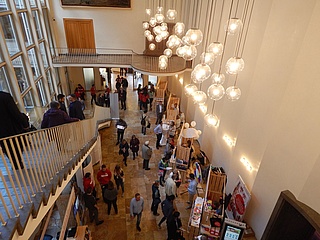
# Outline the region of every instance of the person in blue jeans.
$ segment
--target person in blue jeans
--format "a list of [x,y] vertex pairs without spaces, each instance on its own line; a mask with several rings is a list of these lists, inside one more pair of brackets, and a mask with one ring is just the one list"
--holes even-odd
[[140,224],[143,210],[144,204],[144,200],[140,195],[140,193],[136,193],[134,198],[131,199],[130,206],[130,215],[131,219],[134,219],[136,215],[137,217],[136,228],[139,232],[141,231]]

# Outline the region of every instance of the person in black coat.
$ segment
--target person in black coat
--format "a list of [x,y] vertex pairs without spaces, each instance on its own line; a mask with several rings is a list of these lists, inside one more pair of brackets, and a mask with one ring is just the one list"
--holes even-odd
[[157,216],[161,215],[157,212],[158,210],[158,206],[161,202],[159,187],[159,180],[156,180],[152,186],[152,196],[153,202],[152,200],[151,210],[153,213],[153,215]]
[[119,154],[123,155],[123,161],[125,165],[126,167],[127,165],[127,158],[129,155],[129,146],[128,142],[124,139],[123,139],[119,146]]
[[65,104],[65,95],[63,94],[58,94],[57,99],[58,97],[58,101],[60,105],[60,110],[61,110],[68,114],[67,111]]
[[167,240],[181,240],[186,239],[182,236],[181,231],[182,223],[180,217],[179,219],[180,213],[181,212],[175,211],[172,215],[172,217],[171,218],[167,220],[167,226],[168,236]]
[[116,145],[117,145],[121,142],[122,142],[125,130],[127,128],[127,124],[124,120],[120,118],[117,122],[116,124],[117,132],[117,141]]
[[[0,91],[0,107],[1,111],[0,126],[0,139],[3,138],[8,137],[27,132],[29,128],[29,119],[25,114],[20,112],[12,96],[8,93]],[[8,156],[11,155],[11,159],[13,160],[14,168],[18,170],[18,161],[22,170],[24,167],[21,154],[19,152],[18,145],[19,145],[22,152],[23,150],[21,142],[21,138],[20,137],[18,143],[15,140],[12,148],[8,140],[7,143],[9,152],[7,152],[5,147],[4,140],[0,141],[0,144],[4,153]],[[17,159],[15,158],[14,153],[14,149],[17,155]]]
[[73,118],[77,118],[81,120],[85,119],[85,117],[83,113],[82,106],[81,102],[78,100],[75,94],[70,94],[68,97],[69,102],[70,100],[69,111],[69,116]]
[[98,213],[98,209],[96,199],[92,194],[92,189],[93,188],[89,187],[84,195],[84,199],[85,205],[88,209],[89,211],[89,217],[91,222],[93,222],[95,220],[96,225],[99,225],[103,223],[105,221],[101,220],[99,222]]
[[119,93],[119,98],[121,105],[121,109],[126,110],[126,100],[127,94],[126,90],[122,87],[121,86],[119,91],[118,95]]

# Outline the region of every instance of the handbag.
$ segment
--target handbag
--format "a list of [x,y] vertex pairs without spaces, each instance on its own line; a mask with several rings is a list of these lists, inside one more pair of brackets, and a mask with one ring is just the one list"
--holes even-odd
[[152,127],[151,126],[150,122],[148,122],[147,127],[148,128]]
[[122,149],[119,150],[119,155],[122,155],[123,153]]

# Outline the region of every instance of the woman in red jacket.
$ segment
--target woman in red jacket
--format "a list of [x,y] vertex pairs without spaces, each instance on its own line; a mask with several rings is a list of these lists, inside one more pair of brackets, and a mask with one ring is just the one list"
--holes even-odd
[[93,189],[92,190],[92,194],[96,199],[97,200],[99,199],[97,198],[96,197],[96,192],[94,182],[91,178],[91,174],[92,173],[88,172],[84,175],[83,182],[84,192],[86,193],[89,188]]

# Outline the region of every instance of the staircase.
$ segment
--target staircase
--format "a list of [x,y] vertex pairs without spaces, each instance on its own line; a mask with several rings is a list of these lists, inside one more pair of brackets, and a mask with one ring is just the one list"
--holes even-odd
[[[0,227],[0,239],[29,239],[37,227],[58,198],[62,191],[80,167],[82,163],[90,153],[96,144],[99,126],[110,119],[110,109],[96,106],[93,118],[48,129],[35,131],[33,132],[2,139],[3,146],[0,150],[0,219],[2,224]],[[13,162],[16,159],[22,159],[17,165],[16,170]],[[3,154],[7,151],[7,155]]]

